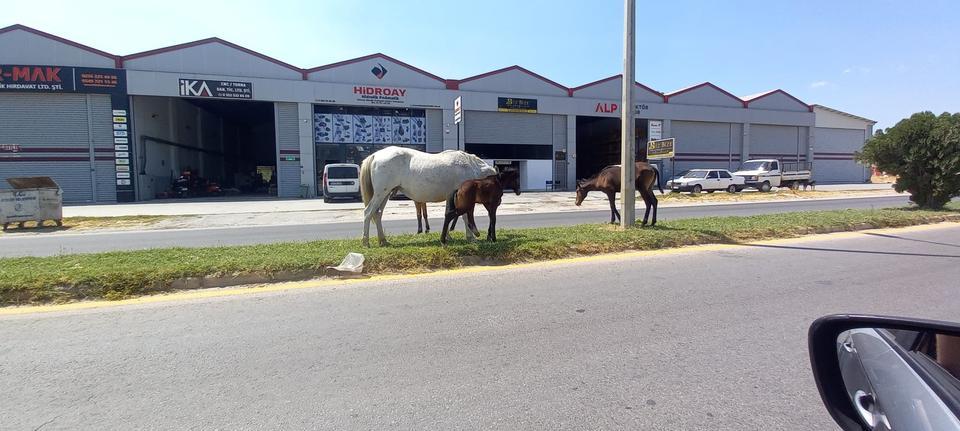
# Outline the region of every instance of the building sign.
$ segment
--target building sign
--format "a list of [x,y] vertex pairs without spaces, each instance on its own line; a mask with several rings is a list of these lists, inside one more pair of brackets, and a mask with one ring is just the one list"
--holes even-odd
[[119,69],[58,66],[22,65],[0,65],[0,92],[10,91],[15,92],[74,93],[126,94],[126,71]]
[[661,120],[648,120],[648,134],[649,140],[658,140],[662,139],[662,126],[663,124]]
[[21,145],[17,144],[0,144],[0,153],[18,153],[23,150],[22,149]]
[[353,94],[357,97],[355,101],[381,105],[402,105],[406,102],[405,98],[407,90],[402,88],[371,86],[353,86]]
[[649,141],[647,147],[647,160],[674,158],[675,154],[675,138],[667,138],[669,139],[653,140]]
[[462,119],[462,97],[458,96],[454,101],[454,123],[457,124],[461,123]]
[[537,113],[537,99],[509,98],[498,97],[498,112],[510,112],[533,113]]
[[[600,113],[613,113],[618,112],[619,106],[617,103],[601,103],[596,103],[595,112]],[[645,104],[635,104],[634,107],[634,113],[639,113],[637,112],[648,110],[649,106]]]
[[377,62],[377,65],[372,68],[371,72],[378,80],[383,78],[387,73],[387,69],[381,64]]
[[217,98],[236,99],[252,99],[253,91],[253,84],[250,82],[232,81],[210,80],[179,79],[179,93],[181,96],[194,97]]

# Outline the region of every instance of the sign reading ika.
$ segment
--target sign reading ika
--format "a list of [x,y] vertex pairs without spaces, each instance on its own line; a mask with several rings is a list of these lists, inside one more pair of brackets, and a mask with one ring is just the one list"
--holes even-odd
[[252,99],[252,82],[208,80],[179,79],[179,94],[182,96],[193,97],[216,98],[241,99]]
[[353,86],[353,94],[358,96],[357,101],[365,102],[375,104],[387,105],[394,104],[404,104],[407,89],[387,87],[365,86]]

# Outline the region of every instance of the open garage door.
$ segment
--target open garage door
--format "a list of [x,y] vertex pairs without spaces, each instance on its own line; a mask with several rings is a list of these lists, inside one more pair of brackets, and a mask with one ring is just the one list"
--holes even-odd
[[135,142],[138,147],[136,165],[139,182],[139,199],[146,200],[161,198],[221,196],[276,196],[278,187],[277,162],[276,114],[273,103],[267,102],[135,96],[133,102]]
[[[576,179],[582,179],[587,178],[596,174],[606,166],[620,164],[620,154],[621,122],[620,118],[582,116],[577,116],[576,135]],[[636,142],[647,142],[648,133],[647,129],[648,119],[635,119]],[[635,147],[637,160],[645,160],[646,151],[640,151],[641,147],[638,143]]]

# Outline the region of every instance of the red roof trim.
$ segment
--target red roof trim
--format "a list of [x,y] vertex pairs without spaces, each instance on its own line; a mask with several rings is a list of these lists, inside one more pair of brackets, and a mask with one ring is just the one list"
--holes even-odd
[[813,112],[813,106],[809,105],[797,98],[792,95],[781,89],[776,89],[758,95],[749,99],[743,99],[749,108],[749,104],[753,102],[771,95],[778,93],[780,93],[786,96],[807,108],[809,112]]
[[513,70],[517,70],[563,90],[569,94],[570,89],[563,85],[549,79],[543,76],[533,72],[518,65],[511,66],[491,71],[484,73],[459,80],[458,83],[460,84],[498,74],[504,73]]
[[21,30],[80,49],[114,60],[116,67],[120,68],[120,60],[118,56],[64,38],[51,34],[20,24],[16,24],[6,27],[0,29],[0,34],[17,30]]
[[126,55],[121,57],[121,61],[126,61],[189,48],[214,43],[220,44],[240,51],[294,71],[302,73],[302,69],[292,65],[225,40],[215,37],[195,41]]
[[416,67],[381,53],[376,53],[364,56],[316,67],[304,70],[306,74],[359,62],[375,58],[380,58],[395,63],[443,83],[448,83],[445,79]]
[[[618,74],[606,78],[595,81],[576,87],[571,88],[571,94],[583,89],[610,81],[622,78],[622,74]],[[662,92],[655,90],[639,82],[635,82],[635,85],[647,91],[655,94],[666,100],[665,96]]]
[[664,94],[665,101],[669,103],[669,99],[675,96],[701,88],[707,86],[719,91],[724,94],[740,102],[742,107],[746,108],[748,104],[744,100],[721,88],[709,82],[705,82],[700,84],[689,87],[682,89],[669,93]]

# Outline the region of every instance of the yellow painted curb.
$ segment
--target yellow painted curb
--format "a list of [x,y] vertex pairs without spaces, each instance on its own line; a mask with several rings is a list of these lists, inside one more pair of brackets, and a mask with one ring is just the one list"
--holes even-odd
[[734,249],[750,244],[772,245],[852,238],[871,233],[913,232],[960,227],[960,222],[945,222],[935,224],[921,225],[899,228],[889,228],[810,235],[793,238],[756,241],[742,244],[709,244],[657,250],[648,250],[575,257],[527,263],[519,263],[494,266],[475,266],[420,273],[385,275],[379,275],[354,279],[329,279],[274,283],[250,287],[216,288],[159,294],[115,301],[100,300],[36,306],[8,307],[0,309],[0,316],[5,316],[93,309],[129,305],[158,303],[295,290],[330,287],[344,287],[363,283],[404,280],[428,277],[442,277],[451,275],[530,268],[547,268],[576,263],[593,262],[608,262],[644,256],[659,256]]

